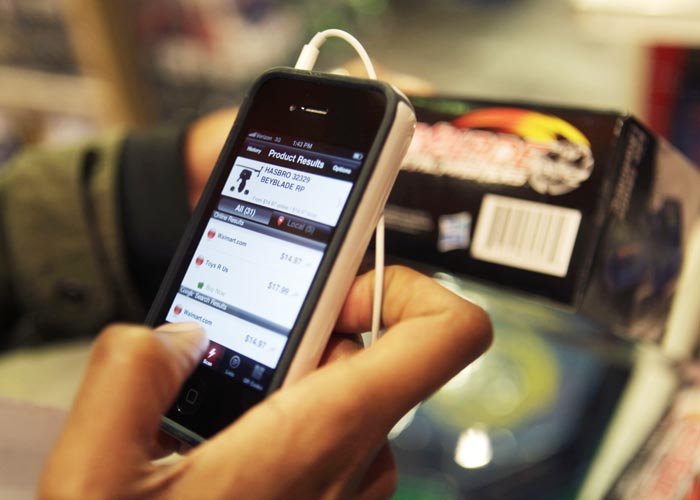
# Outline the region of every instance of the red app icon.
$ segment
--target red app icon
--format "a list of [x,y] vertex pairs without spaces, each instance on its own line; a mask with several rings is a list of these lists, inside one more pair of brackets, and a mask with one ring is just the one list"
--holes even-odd
[[197,256],[195,260],[195,264],[198,266],[200,266],[203,264],[204,260],[205,259],[201,256]]
[[215,367],[219,362],[224,354],[225,348],[217,343],[210,342],[208,348],[206,352],[203,360],[203,364],[211,367]]
[[216,235],[216,231],[212,229],[210,229],[207,234],[207,236],[209,239],[213,239]]
[[277,225],[280,226],[284,223],[285,219],[285,217],[281,215],[277,217]]
[[174,314],[179,315],[182,311],[182,306],[180,305],[176,305],[173,310]]

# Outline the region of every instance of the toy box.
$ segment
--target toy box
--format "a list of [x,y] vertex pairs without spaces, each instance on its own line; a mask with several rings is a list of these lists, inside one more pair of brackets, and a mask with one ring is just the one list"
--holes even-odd
[[700,174],[694,165],[630,114],[567,108],[524,103],[501,103],[444,97],[412,97],[419,124],[386,209],[387,254],[424,263],[551,301],[581,314],[626,337],[658,341],[661,337],[683,256],[683,248],[693,222],[700,212]]

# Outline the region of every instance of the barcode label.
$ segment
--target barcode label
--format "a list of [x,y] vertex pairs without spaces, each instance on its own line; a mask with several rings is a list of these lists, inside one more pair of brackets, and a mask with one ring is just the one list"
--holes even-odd
[[501,196],[486,194],[483,199],[475,231],[471,254],[476,259],[564,278],[567,273],[581,220],[581,213],[577,210]]

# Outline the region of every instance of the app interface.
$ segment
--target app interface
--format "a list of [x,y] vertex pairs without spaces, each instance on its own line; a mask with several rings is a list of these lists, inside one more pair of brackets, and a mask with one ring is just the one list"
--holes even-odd
[[265,390],[273,374],[358,174],[365,154],[297,138],[252,131],[246,137],[209,219],[166,317],[168,322],[195,321],[204,327],[210,340],[203,364],[253,389]]

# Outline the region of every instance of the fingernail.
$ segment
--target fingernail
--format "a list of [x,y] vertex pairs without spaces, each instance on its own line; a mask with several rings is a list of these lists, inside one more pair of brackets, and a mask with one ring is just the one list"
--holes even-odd
[[205,332],[200,324],[191,322],[167,323],[155,329],[155,333],[162,336],[175,347],[184,350],[189,353],[197,348],[199,354],[207,348],[209,342]]

